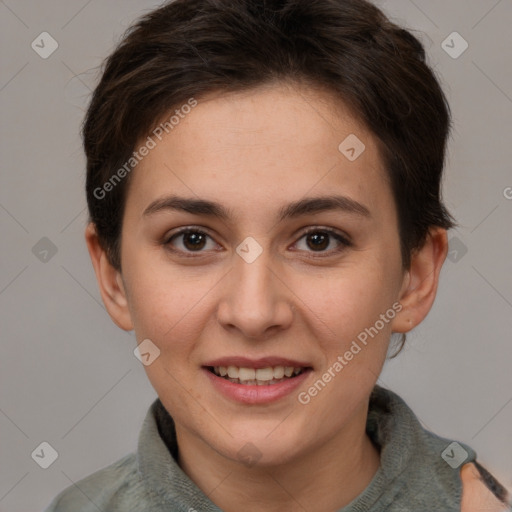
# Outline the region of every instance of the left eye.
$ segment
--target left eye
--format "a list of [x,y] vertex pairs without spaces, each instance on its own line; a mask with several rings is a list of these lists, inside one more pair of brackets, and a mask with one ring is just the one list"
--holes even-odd
[[[303,239],[306,244],[306,249],[299,249],[308,252],[337,252],[351,246],[351,242],[344,236],[332,230],[315,228],[303,234],[296,243],[298,246]],[[203,252],[203,250],[214,250],[216,245],[212,237],[206,233],[197,229],[187,228],[169,237],[164,243],[166,247],[175,252],[194,253]],[[337,247],[329,249],[332,244],[334,238]],[[181,239],[181,247],[174,242]],[[208,247],[208,241],[210,241],[210,247]]]
[[[313,252],[327,252],[338,251],[350,246],[351,244],[347,238],[338,233],[331,230],[325,230],[315,229],[307,232],[299,239],[299,242],[304,239],[307,247],[312,249]],[[338,247],[330,250],[327,250],[331,244],[333,238],[338,243]]]
[[213,240],[209,235],[199,230],[195,229],[187,229],[177,233],[168,239],[165,243],[166,246],[172,245],[173,240],[181,238],[182,240],[182,246],[186,248],[184,252],[190,251],[191,252],[198,252],[205,248],[207,239]]

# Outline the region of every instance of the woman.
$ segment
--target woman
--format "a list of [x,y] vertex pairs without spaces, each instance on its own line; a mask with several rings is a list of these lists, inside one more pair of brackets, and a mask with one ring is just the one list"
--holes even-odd
[[148,412],[136,452],[59,494],[47,511],[129,510],[174,511],[446,511],[507,510],[508,492],[478,463],[473,448],[425,431],[411,410],[396,394],[376,385],[394,333],[403,337],[427,316],[435,297],[441,268],[447,253],[447,230],[455,224],[441,201],[440,187],[450,120],[449,108],[417,38],[389,21],[376,6],[362,0],[175,0],[150,13],[133,26],[108,61],[87,113],[83,131],[87,165],[87,194],[90,217],[86,239],[105,306],[114,322],[125,331],[134,330],[138,341],[137,353],[158,396]]

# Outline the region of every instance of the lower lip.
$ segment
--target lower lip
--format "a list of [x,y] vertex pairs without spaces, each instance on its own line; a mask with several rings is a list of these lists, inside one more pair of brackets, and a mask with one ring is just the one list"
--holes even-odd
[[218,376],[205,368],[204,369],[214,388],[226,397],[237,402],[247,404],[264,404],[274,402],[290,394],[300,386],[309,375],[311,370],[307,370],[295,377],[284,380],[282,382],[270,385],[246,385],[234,383],[224,378]]

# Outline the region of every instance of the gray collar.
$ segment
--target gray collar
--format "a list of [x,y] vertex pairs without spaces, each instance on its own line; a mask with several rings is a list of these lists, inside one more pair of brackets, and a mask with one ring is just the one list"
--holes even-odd
[[[382,464],[365,491],[339,512],[367,512],[375,510],[422,510],[410,506],[415,502],[430,505],[425,510],[441,510],[443,506],[447,510],[457,510],[461,495],[460,468],[451,468],[440,455],[452,441],[440,437],[424,429],[412,411],[400,397],[391,391],[376,385],[370,397],[367,433],[380,450]],[[138,471],[146,487],[157,501],[173,510],[187,512],[190,508],[206,512],[221,512],[181,469],[177,463],[178,450],[174,422],[158,398],[151,406],[145,419],[139,438],[137,457]],[[468,454],[465,463],[475,460],[476,454],[468,445],[458,443]]]

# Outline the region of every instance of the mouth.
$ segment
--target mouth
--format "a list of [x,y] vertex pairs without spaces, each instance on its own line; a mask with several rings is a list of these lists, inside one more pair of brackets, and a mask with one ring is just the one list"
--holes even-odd
[[310,367],[280,366],[269,366],[261,368],[241,367],[231,365],[229,366],[209,366],[205,368],[213,374],[234,384],[250,386],[273,386],[294,379],[311,369]]
[[304,361],[285,358],[278,356],[269,356],[256,359],[242,356],[229,356],[207,361],[202,368],[212,388],[230,401],[245,405],[265,405],[277,402],[290,396],[307,380],[313,371],[313,367]]

